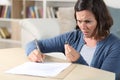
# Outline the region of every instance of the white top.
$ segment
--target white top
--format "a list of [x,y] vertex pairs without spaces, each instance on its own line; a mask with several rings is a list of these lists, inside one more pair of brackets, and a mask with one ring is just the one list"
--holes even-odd
[[81,50],[80,53],[87,63],[90,65],[95,51],[96,47],[97,46],[93,47],[90,47],[86,45],[84,45]]

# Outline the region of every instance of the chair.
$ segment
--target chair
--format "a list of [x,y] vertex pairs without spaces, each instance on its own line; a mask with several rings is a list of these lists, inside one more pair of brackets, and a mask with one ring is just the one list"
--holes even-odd
[[22,47],[25,47],[26,43],[27,43],[32,40],[36,38],[39,39],[44,39],[56,36],[60,34],[60,30],[59,25],[57,21],[57,19],[22,19],[24,20],[20,20],[20,23],[19,21],[21,28],[21,39]]

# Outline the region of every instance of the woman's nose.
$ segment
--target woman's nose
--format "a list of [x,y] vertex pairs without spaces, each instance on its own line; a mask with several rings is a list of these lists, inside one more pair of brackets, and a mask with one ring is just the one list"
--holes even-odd
[[86,23],[85,22],[81,22],[80,26],[82,27],[80,28],[86,29],[87,27]]

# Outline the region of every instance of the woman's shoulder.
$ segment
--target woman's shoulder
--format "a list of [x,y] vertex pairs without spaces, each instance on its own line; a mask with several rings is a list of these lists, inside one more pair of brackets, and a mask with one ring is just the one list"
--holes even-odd
[[119,38],[115,35],[111,33],[106,40],[108,43],[114,45],[112,44],[116,45],[119,45],[120,47],[120,38]]
[[120,38],[119,38],[115,35],[111,33],[112,34],[108,34],[110,35],[108,36],[104,39],[99,42],[100,45],[101,43],[104,44],[109,44],[109,46],[112,45],[120,45]]
[[115,35],[112,33],[108,36],[109,40],[114,41],[120,41],[120,38]]

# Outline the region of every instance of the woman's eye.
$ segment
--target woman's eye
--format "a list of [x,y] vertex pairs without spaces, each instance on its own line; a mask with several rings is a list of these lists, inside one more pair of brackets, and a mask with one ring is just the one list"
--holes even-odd
[[87,23],[91,23],[93,21],[87,20],[83,21],[79,20],[76,20],[80,23],[84,22]]
[[86,23],[90,23],[92,21],[88,20],[83,21]]

